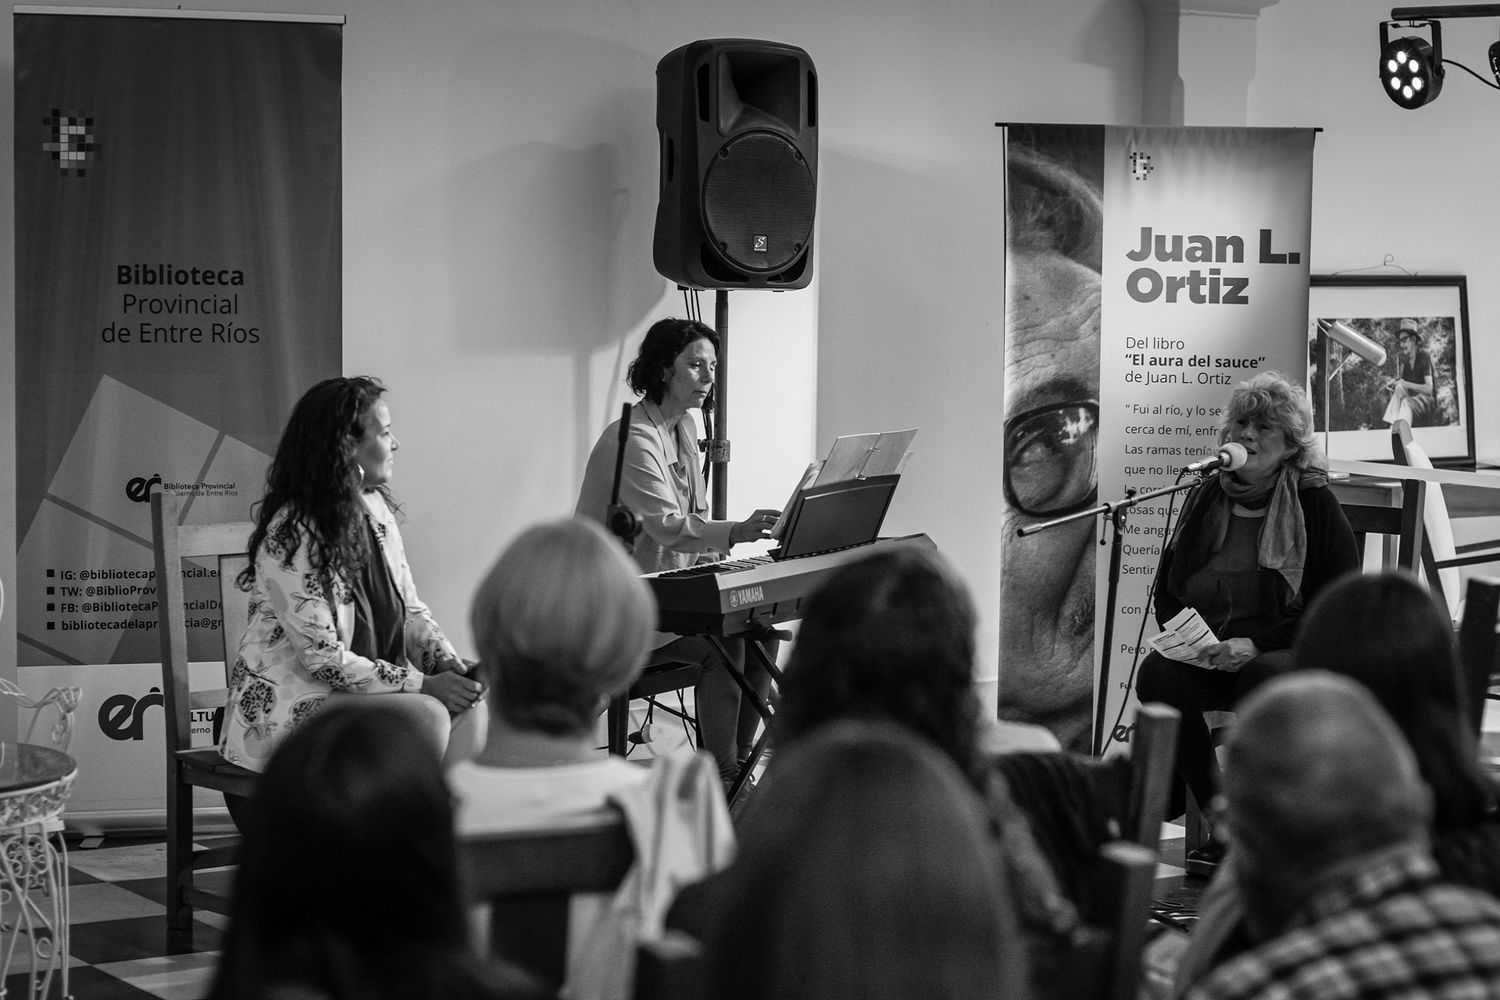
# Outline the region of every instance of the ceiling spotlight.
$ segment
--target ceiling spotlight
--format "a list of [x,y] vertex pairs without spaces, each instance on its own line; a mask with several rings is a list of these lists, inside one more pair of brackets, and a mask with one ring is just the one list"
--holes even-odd
[[1408,110],[1420,107],[1435,99],[1441,90],[1444,77],[1442,62],[1440,21],[1418,22],[1407,25],[1413,28],[1425,26],[1430,29],[1431,41],[1412,35],[1390,39],[1390,28],[1398,23],[1391,21],[1380,24],[1381,48],[1379,72],[1383,90],[1394,103]]

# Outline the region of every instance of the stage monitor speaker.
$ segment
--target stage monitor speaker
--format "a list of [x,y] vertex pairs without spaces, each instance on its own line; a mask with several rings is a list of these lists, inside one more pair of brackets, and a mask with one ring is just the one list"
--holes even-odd
[[695,40],[665,55],[657,66],[657,123],[660,141],[661,177],[653,250],[656,269],[667,278],[689,288],[804,288],[812,278],[812,240],[817,174],[817,79],[810,57],[801,48],[776,42],[739,39]]

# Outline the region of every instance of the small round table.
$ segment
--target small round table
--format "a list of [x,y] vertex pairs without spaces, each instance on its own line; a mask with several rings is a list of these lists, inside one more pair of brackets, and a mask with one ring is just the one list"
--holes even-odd
[[61,815],[77,770],[76,761],[61,751],[32,744],[0,741],[0,989],[24,940],[29,951],[29,998],[47,997],[55,974],[60,971],[62,996],[70,996],[68,965],[69,897],[66,850],[61,834]]

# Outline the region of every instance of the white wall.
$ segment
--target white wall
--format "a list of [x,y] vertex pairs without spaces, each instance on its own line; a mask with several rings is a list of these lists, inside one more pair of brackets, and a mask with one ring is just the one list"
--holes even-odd
[[[1249,112],[1252,125],[1292,124],[1323,127],[1316,144],[1313,213],[1312,271],[1322,273],[1376,267],[1359,273],[1400,275],[1398,270],[1378,268],[1387,254],[1410,272],[1468,275],[1477,450],[1481,454],[1500,455],[1500,395],[1492,387],[1500,366],[1500,297],[1496,293],[1500,264],[1495,235],[1500,228],[1500,94],[1451,66],[1440,96],[1425,108],[1407,112],[1384,97],[1376,73],[1379,50],[1378,28],[1394,5],[1373,0],[1284,0],[1262,14]],[[1444,52],[1491,79],[1485,58],[1500,19],[1473,18],[1444,21]]]
[[[1142,15],[1137,0],[766,0],[753,4],[715,0],[261,0],[255,9],[347,14],[344,85],[345,370],[385,377],[402,448],[396,488],[407,509],[409,545],[423,594],[463,647],[470,588],[503,544],[530,520],[570,512],[587,447],[624,399],[618,379],[645,325],[682,308],[649,257],[655,198],[654,63],[669,50],[695,38],[734,36],[788,41],[809,50],[821,82],[820,200],[813,289],[784,293],[732,293],[731,514],[782,502],[792,477],[839,433],[911,425],[923,428],[888,528],[929,533],[960,567],[981,606],[981,678],[993,679],[997,657],[1001,290],[997,121],[1139,122],[1141,117]],[[1426,112],[1402,112],[1379,95],[1372,70],[1381,5],[1367,0],[1282,0],[1262,14],[1250,124],[1320,126],[1314,224],[1314,270],[1373,265],[1388,251],[1411,269],[1469,274],[1476,369],[1482,379],[1500,366],[1494,286],[1499,97],[1458,75]],[[14,409],[13,246],[0,244],[0,413]],[[0,433],[0,579],[14,584],[14,444]],[[1495,394],[1475,392],[1481,450],[1500,451]],[[0,166],[0,222],[14,230],[10,156]],[[0,625],[0,672],[14,674],[13,618]],[[1404,190],[1395,171],[1420,166],[1430,178]],[[1447,38],[1454,53],[1471,43],[1456,21]],[[1469,21],[1474,38],[1493,35],[1494,22]],[[0,53],[10,54],[10,19],[0,25]],[[199,0],[205,10],[251,6],[222,0]]]

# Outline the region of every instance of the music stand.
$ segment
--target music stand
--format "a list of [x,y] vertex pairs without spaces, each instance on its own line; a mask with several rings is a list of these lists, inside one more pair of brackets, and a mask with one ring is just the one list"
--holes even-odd
[[891,474],[820,485],[799,490],[786,514],[786,527],[782,534],[782,545],[770,552],[773,559],[781,560],[833,551],[873,542],[877,537],[900,477]]

